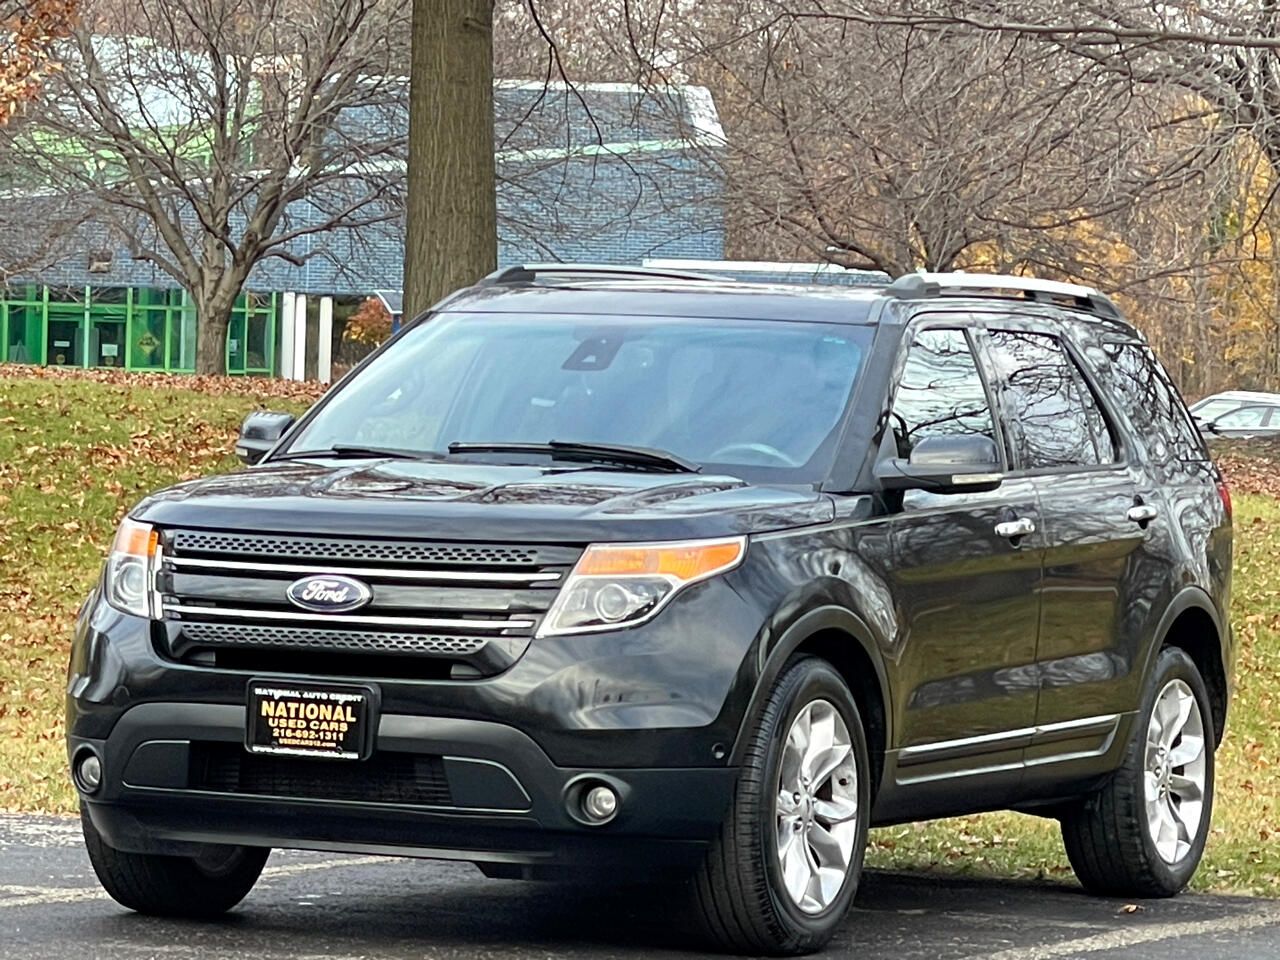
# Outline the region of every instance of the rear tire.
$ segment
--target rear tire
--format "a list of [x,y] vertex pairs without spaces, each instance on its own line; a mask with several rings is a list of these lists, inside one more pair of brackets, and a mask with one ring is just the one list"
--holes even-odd
[[696,912],[715,946],[735,953],[789,956],[817,951],[829,941],[847,915],[859,884],[866,847],[872,777],[864,728],[857,705],[842,677],[824,660],[804,656],[785,667],[748,737],[742,768],[727,819],[693,880]]
[[81,820],[86,846],[94,871],[106,892],[122,906],[143,914],[198,919],[209,919],[223,914],[241,901],[256,883],[270,852],[269,848],[209,845],[208,852],[200,857],[165,856],[122,852],[108,845],[94,826],[82,804]]
[[1175,895],[1185,887],[1199,866],[1209,828],[1214,790],[1214,746],[1216,741],[1207,689],[1193,660],[1181,649],[1169,647],[1160,651],[1138,714],[1122,766],[1101,790],[1079,801],[1062,816],[1062,832],[1068,857],[1079,880],[1088,891],[1098,895],[1141,898],[1161,898]]

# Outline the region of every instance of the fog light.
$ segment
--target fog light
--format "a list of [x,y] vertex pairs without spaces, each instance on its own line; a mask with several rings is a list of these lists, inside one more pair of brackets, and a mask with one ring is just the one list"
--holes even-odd
[[101,763],[98,757],[92,753],[87,753],[78,761],[77,772],[77,777],[83,790],[90,793],[94,792],[101,785],[102,773]]
[[602,823],[609,820],[616,814],[618,807],[618,796],[609,786],[599,785],[588,790],[583,799],[583,809],[588,818],[594,821]]

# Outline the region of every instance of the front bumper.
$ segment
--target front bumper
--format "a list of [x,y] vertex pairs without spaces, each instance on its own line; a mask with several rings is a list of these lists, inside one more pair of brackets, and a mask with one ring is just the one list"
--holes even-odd
[[[527,735],[509,726],[485,721],[383,714],[378,727],[375,757],[436,757],[443,780],[435,803],[404,803],[273,795],[208,783],[200,770],[200,756],[211,749],[224,757],[242,749],[245,713],[243,706],[184,703],[152,703],[129,708],[106,739],[68,738],[72,760],[91,750],[102,762],[103,780],[97,792],[81,794],[94,825],[112,847],[136,853],[193,854],[208,843],[316,849],[468,860],[493,865],[511,865],[519,874],[536,874],[539,868],[610,866],[689,866],[720,826],[732,795],[737,771],[730,767],[646,769],[557,767]],[[581,784],[598,782],[609,784],[622,799],[617,816],[607,824],[591,825],[574,816]],[[324,768],[347,761],[303,761]]]
[[[244,750],[246,673],[179,664],[159,654],[148,621],[120,613],[93,595],[81,614],[73,644],[67,703],[69,757],[92,749],[102,763],[102,785],[81,797],[95,826],[109,844],[124,851],[182,855],[211,842],[447,858],[508,866],[517,875],[624,864],[630,869],[692,863],[719,829],[731,799],[738,772],[727,760],[750,693],[740,685],[739,671],[759,628],[732,589],[709,581],[700,603],[674,603],[656,622],[626,633],[539,640],[505,674],[482,680],[440,682],[292,674],[295,681],[358,682],[378,686],[381,708],[372,758],[364,761],[303,760],[313,787],[317,768],[347,767],[348,783],[363,783],[351,770],[373,762],[402,772],[429,762],[436,782],[432,796],[367,795],[359,788],[340,798],[318,795],[266,775],[239,779],[208,775],[210,754],[225,766],[256,761]],[[584,780],[610,784],[621,798],[618,815],[603,826],[584,823],[572,813]]]

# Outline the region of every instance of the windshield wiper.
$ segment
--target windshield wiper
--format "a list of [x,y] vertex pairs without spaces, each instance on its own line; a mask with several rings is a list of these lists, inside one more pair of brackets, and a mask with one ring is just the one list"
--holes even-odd
[[275,460],[284,460],[310,458],[339,459],[371,459],[428,460],[437,461],[446,459],[443,455],[432,451],[417,451],[341,443],[335,443],[329,449],[290,451],[270,459]]
[[450,454],[481,453],[522,453],[547,455],[557,460],[617,466],[663,472],[696,473],[701,472],[701,466],[676,454],[658,449],[617,444],[559,441],[553,440],[545,443],[497,442],[453,442],[448,447]]

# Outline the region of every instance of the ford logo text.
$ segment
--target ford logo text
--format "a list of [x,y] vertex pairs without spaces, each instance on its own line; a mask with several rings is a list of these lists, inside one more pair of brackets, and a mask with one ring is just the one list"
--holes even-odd
[[337,613],[348,612],[364,606],[372,600],[372,591],[368,585],[352,578],[338,575],[323,576],[313,575],[299,579],[290,585],[287,592],[289,600],[296,606],[306,610],[323,613]]

